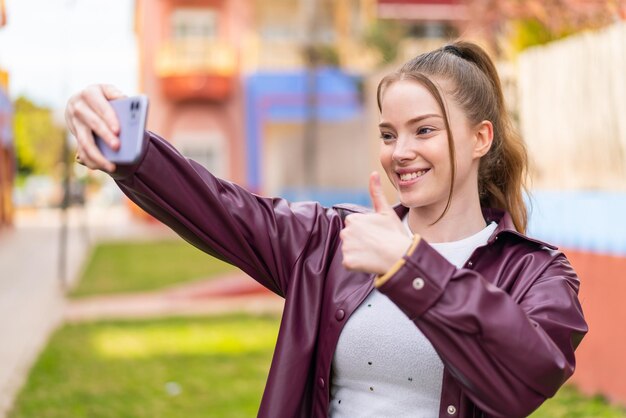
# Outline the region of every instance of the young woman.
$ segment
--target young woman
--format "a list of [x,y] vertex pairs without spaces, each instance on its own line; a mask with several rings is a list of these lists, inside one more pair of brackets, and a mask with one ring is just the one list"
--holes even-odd
[[107,100],[122,96],[111,86],[93,86],[69,99],[66,120],[78,143],[78,160],[89,167],[109,171],[125,194],[195,246],[238,267],[286,300],[277,344],[259,412],[260,417],[524,417],[534,410],[572,375],[575,365],[574,351],[588,329],[577,297],[579,280],[565,256],[553,246],[525,236],[527,214],[522,195],[527,164],[525,147],[511,126],[495,67],[484,51],[472,43],[458,42],[419,56],[382,80],[378,90],[381,144],[379,161],[397,191],[401,203],[393,207],[384,199],[377,172],[369,178],[374,211],[348,205],[326,208],[314,203],[291,203],[282,199],[257,196],[232,183],[215,178],[200,165],[181,156],[167,141],[148,131],[142,161],[132,166],[116,167],[104,159],[94,145],[92,130],[116,147],[117,122]]

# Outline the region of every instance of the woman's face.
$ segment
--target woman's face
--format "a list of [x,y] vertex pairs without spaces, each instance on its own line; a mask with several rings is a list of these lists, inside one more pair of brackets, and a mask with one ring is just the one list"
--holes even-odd
[[[381,136],[380,161],[391,182],[397,190],[402,204],[410,208],[417,208],[431,207],[440,214],[444,209],[448,200],[451,176],[450,153],[443,115],[436,100],[424,86],[418,82],[410,80],[395,81],[383,90],[381,104],[380,132]],[[453,202],[477,196],[477,176],[479,156],[476,151],[475,133],[464,113],[454,100],[442,91],[442,95],[446,104],[455,146],[456,160],[456,169]],[[450,86],[440,80],[441,91]]]

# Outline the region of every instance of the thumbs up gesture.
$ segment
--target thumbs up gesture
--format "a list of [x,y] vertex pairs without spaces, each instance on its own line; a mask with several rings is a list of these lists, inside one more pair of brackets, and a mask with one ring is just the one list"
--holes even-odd
[[369,189],[374,208],[374,213],[353,214],[346,217],[344,229],[339,233],[342,241],[343,266],[349,270],[380,274],[386,273],[404,254],[411,244],[412,240],[401,221],[383,194],[380,178],[378,172],[373,172],[370,177]]

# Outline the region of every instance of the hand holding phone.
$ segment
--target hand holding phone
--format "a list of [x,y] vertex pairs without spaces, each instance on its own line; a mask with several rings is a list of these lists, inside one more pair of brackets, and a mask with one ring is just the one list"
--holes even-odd
[[101,137],[94,135],[97,146],[105,158],[109,161],[116,164],[134,164],[139,160],[143,146],[144,134],[147,119],[148,103],[148,98],[144,95],[138,95],[138,96],[116,99],[109,102],[113,108],[118,120],[120,129],[119,132],[120,145],[118,150],[113,150]]

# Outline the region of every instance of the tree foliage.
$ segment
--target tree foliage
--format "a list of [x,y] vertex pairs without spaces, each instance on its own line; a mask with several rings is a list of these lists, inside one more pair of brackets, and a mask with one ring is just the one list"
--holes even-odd
[[63,145],[65,138],[65,130],[54,123],[52,113],[50,109],[38,106],[24,97],[19,97],[14,104],[14,137],[16,153],[18,164],[18,171],[22,174],[53,174],[56,167],[61,162]]
[[376,49],[381,55],[382,63],[387,64],[391,63],[396,59],[400,42],[407,34],[406,28],[401,24],[403,23],[389,20],[378,20],[371,25],[365,35],[364,40],[367,45]]
[[503,49],[513,53],[517,53],[529,47],[544,44],[584,30],[593,30],[601,28],[626,17],[626,7],[615,1],[548,0],[473,0],[467,3],[470,17],[464,31],[479,34],[490,45],[490,49],[497,54],[504,53]]

